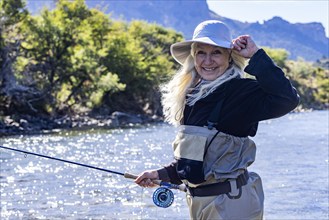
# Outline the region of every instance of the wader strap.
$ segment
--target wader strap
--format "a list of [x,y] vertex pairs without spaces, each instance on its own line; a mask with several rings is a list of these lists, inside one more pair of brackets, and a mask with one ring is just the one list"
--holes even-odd
[[224,86],[223,93],[223,97],[217,104],[211,113],[207,121],[207,127],[210,131],[211,130],[217,126],[219,119],[220,112],[225,98],[226,96],[226,83],[224,83],[223,86]]
[[[194,188],[192,188],[187,186],[188,190],[193,197],[196,196],[200,197],[213,196],[230,193],[232,191],[231,188],[230,180],[225,180],[227,181],[204,185]],[[245,171],[245,172],[239,175],[236,179],[236,185],[238,189],[247,184],[249,177],[248,171]]]
[[[226,83],[224,83],[223,86],[224,86],[223,93],[223,98],[217,103],[215,107],[212,111],[207,121],[207,128],[210,130],[214,129],[217,126],[219,119],[220,112],[224,101],[226,96]],[[217,135],[219,134],[220,130],[218,130],[214,136],[212,138],[209,143],[206,147],[204,153],[204,158],[207,152],[209,147]]]

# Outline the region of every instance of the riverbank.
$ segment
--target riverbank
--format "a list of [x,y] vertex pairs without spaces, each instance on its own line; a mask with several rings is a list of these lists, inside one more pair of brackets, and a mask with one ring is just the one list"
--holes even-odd
[[103,128],[113,129],[115,128],[132,126],[150,123],[154,123],[163,122],[163,118],[156,116],[138,115],[130,114],[122,112],[115,112],[108,116],[96,116],[82,115],[66,116],[58,118],[47,117],[26,115],[6,116],[0,122],[0,137],[16,135],[24,135],[39,134],[56,132],[60,130],[71,129],[80,129]]
[[[102,128],[113,129],[123,127],[129,127],[151,123],[163,123],[163,118],[159,116],[153,116],[120,112],[116,111],[109,115],[93,115],[83,114],[70,116],[56,117],[58,118],[34,115],[26,115],[22,114],[13,116],[7,116],[0,118],[0,137],[16,135],[26,135],[37,134],[54,133],[61,130],[72,129],[76,129],[85,130],[95,128]],[[304,109],[299,106],[292,112],[310,112],[314,109]]]

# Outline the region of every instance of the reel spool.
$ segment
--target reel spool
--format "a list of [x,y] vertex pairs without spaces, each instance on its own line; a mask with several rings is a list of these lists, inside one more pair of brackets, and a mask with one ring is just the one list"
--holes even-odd
[[173,203],[174,199],[174,195],[172,191],[166,187],[160,187],[154,191],[153,196],[153,200],[154,204],[158,206],[159,207],[166,208],[170,206]]

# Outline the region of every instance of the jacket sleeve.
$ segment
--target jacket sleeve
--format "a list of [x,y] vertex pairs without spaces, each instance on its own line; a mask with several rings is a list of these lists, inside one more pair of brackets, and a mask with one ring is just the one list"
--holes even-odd
[[159,175],[159,179],[166,182],[170,182],[174,184],[181,184],[182,182],[177,174],[176,169],[176,164],[177,162],[175,161],[168,165],[163,167],[163,168],[157,170]]
[[275,65],[271,58],[267,55],[263,49],[259,49],[249,61],[249,63],[244,70],[249,74],[255,76],[257,80],[262,91],[262,95],[255,95],[260,99],[255,102],[257,106],[253,106],[259,118],[255,118],[255,121],[266,120],[266,119],[279,117],[284,115],[296,108],[299,103],[299,97],[295,88],[291,84],[289,80],[285,77],[284,73],[281,68]]

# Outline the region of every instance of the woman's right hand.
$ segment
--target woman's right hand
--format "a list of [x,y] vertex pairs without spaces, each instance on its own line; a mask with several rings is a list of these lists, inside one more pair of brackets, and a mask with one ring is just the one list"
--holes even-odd
[[158,186],[151,180],[157,180],[159,179],[159,175],[157,171],[158,170],[150,170],[146,171],[142,172],[144,173],[139,174],[137,178],[135,179],[135,183],[143,187],[153,187]]
[[242,35],[233,40],[233,48],[239,55],[244,57],[247,58],[251,58],[259,49],[253,40],[249,35]]

